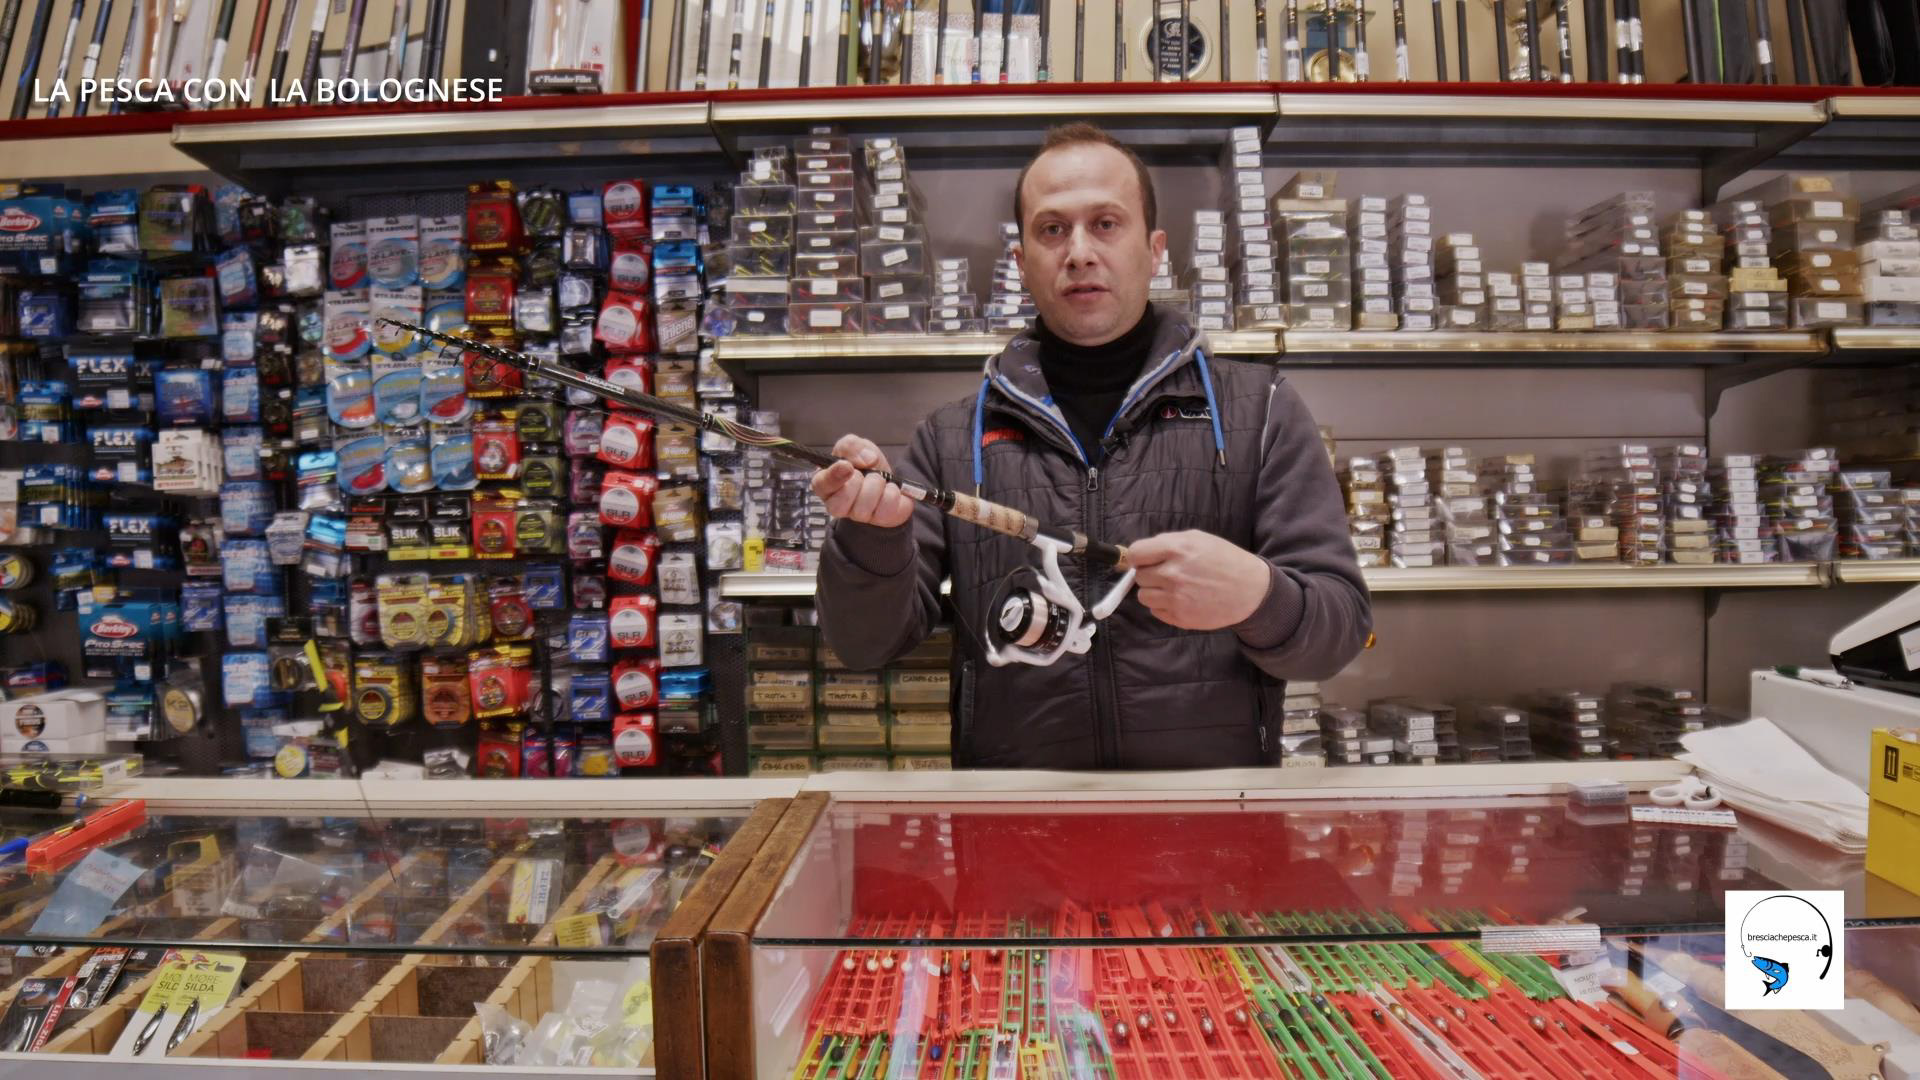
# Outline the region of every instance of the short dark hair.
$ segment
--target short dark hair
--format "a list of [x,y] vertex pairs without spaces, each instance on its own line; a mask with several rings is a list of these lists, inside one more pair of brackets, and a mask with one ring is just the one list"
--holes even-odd
[[1022,193],[1026,176],[1036,162],[1047,153],[1068,146],[1084,144],[1099,144],[1115,149],[1132,165],[1142,198],[1145,227],[1149,235],[1157,226],[1157,202],[1154,184],[1148,168],[1135,152],[1104,129],[1088,122],[1074,122],[1049,128],[1040,147],[1022,168],[1016,181],[1013,206],[1017,226],[1024,237]]

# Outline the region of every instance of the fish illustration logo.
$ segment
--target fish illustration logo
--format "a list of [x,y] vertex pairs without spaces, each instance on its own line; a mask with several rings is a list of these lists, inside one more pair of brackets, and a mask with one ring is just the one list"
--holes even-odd
[[1824,981],[1832,968],[1834,956],[1833,934],[1825,914],[1813,902],[1798,894],[1783,893],[1766,896],[1748,909],[1739,930],[1741,950],[1762,978],[1761,998],[1781,993],[1789,985],[1791,964],[1780,958],[1805,955],[1811,945],[1812,961],[1824,961],[1815,981]]

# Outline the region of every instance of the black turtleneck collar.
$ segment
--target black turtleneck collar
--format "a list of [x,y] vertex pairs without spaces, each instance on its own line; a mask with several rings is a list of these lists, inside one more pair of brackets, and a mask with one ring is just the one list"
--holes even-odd
[[1159,325],[1153,305],[1148,305],[1140,320],[1130,330],[1110,342],[1092,346],[1077,345],[1060,339],[1041,321],[1035,321],[1040,363],[1050,394],[1061,409],[1092,464],[1098,464],[1104,456],[1099,441],[1132,383],[1142,371]]

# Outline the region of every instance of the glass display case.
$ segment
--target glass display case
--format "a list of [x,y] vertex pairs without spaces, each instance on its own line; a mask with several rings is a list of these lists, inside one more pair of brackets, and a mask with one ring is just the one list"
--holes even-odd
[[[758,866],[713,921],[705,954],[713,1076],[794,1077],[1374,1078],[1920,1075],[1920,898],[1864,873],[1861,862],[1741,813],[1736,828],[1640,823],[1629,816],[1644,790],[1611,805],[1586,805],[1566,793],[1399,798],[1383,773],[1378,791],[1346,797],[1142,791],[1074,792],[885,791],[801,797],[760,852]],[[1741,955],[1723,964],[1726,890],[1844,889],[1844,1011],[1727,1011],[1730,981],[1776,977]],[[1791,956],[1794,979],[1822,978],[1814,945]]]
[[[704,1071],[698,949],[701,932],[789,801],[758,796],[768,785],[723,781],[654,785],[613,781],[524,784],[487,808],[464,784],[414,784],[407,798],[384,802],[352,782],[200,783],[197,792],[176,782],[141,783],[17,821],[0,811],[0,860],[17,836],[25,856],[0,865],[0,998],[0,1072],[59,1063],[63,1075],[99,1075],[137,1059],[145,1075],[203,1076],[208,1066],[260,1061],[330,1062],[358,1071],[380,1063],[407,1063],[426,1074],[506,1069],[509,1075],[580,1072],[697,1077]],[[173,783],[174,797],[133,797]],[[50,858],[38,854],[51,840],[67,844]],[[578,798],[552,799],[555,789],[575,789]]]

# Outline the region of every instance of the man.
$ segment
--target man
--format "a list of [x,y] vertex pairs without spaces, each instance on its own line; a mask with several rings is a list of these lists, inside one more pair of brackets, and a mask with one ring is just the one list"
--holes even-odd
[[[1037,562],[1035,550],[1017,540],[923,510],[868,470],[890,468],[876,444],[848,434],[833,449],[846,462],[816,473],[812,486],[836,521],[820,562],[818,602],[827,641],[851,668],[876,668],[913,647],[940,621],[939,583],[950,576],[956,617],[953,754],[957,767],[1079,769],[1174,769],[1272,764],[1277,758],[1286,678],[1331,678],[1361,650],[1370,635],[1370,602],[1348,535],[1342,496],[1308,409],[1274,367],[1219,359],[1182,313],[1152,309],[1146,300],[1152,271],[1165,249],[1151,177],[1136,155],[1096,126],[1075,123],[1051,131],[1016,183],[1014,207],[1022,235],[1015,252],[1040,322],[987,362],[979,396],[943,407],[918,427],[901,474],[986,498],[1129,549],[1137,588],[1098,628],[1087,656],[1066,655],[1051,666],[987,666],[980,633],[1000,615],[989,604],[1003,578]],[[1068,558],[1062,566],[1085,606],[1102,594],[1112,577]]]

